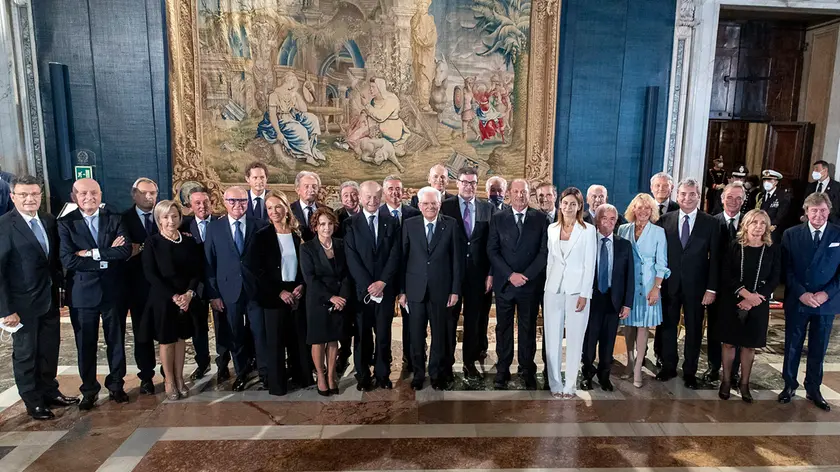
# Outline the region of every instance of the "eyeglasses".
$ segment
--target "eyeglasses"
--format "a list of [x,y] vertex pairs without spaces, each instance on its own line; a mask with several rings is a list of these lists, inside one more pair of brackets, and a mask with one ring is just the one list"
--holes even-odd
[[478,182],[476,181],[463,180],[459,179],[458,182],[460,182],[462,185],[470,187],[476,187]]
[[40,199],[43,193],[39,192],[28,193],[24,192],[15,192],[15,195],[19,197],[20,198],[25,199],[29,197],[32,197],[36,199]]
[[242,205],[247,204],[248,200],[247,198],[236,199],[232,198],[226,198],[225,201],[230,204],[233,205],[238,205],[236,204]]

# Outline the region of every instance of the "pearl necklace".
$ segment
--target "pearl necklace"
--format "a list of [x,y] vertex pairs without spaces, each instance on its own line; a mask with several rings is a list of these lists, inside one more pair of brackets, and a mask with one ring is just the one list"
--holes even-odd
[[166,234],[162,233],[161,234],[164,238],[172,242],[177,244],[182,242],[182,235],[179,230],[177,240],[169,237]]
[[331,245],[327,246],[320,242],[320,239],[319,242],[326,251],[332,250],[333,246],[332,240],[330,240],[330,244]]

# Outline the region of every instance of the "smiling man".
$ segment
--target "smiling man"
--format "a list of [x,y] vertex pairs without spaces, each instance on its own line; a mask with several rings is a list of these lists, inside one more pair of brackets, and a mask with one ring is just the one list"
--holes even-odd
[[[429,186],[433,187],[441,193],[441,202],[450,198],[454,195],[448,193],[446,189],[449,183],[449,177],[447,168],[443,164],[438,164],[430,168],[428,179]],[[418,198],[419,194],[412,197],[411,202],[411,206],[419,209]]]

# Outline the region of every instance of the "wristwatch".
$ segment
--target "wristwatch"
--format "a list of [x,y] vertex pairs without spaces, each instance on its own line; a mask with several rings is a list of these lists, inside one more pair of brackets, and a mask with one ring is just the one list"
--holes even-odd
[[88,250],[84,253],[84,257],[92,257],[92,250]]
[[662,286],[660,285],[656,285],[656,289],[657,288],[661,290]]

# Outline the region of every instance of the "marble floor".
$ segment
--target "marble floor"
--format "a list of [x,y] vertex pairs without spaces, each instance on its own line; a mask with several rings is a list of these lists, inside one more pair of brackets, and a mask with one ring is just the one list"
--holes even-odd
[[[15,391],[9,362],[0,364],[0,471],[270,471],[416,471],[425,470],[562,471],[777,472],[840,471],[840,339],[833,338],[826,361],[823,394],[835,408],[826,414],[799,396],[789,405],[779,405],[774,399],[782,384],[780,375],[784,319],[774,313],[767,348],[758,354],[753,379],[754,405],[741,402],[736,394],[728,401],[719,401],[714,384],[688,391],[677,379],[663,383],[653,380],[653,364],[649,361],[642,389],[619,377],[627,360],[622,337],[617,340],[613,370],[614,392],[581,391],[575,400],[554,400],[546,390],[527,391],[516,377],[507,391],[492,390],[494,327],[491,319],[491,352],[482,367],[487,374],[483,382],[465,381],[459,373],[452,391],[412,390],[397,358],[393,366],[394,390],[357,391],[350,368],[340,383],[341,395],[323,398],[313,389],[293,391],[281,398],[259,391],[232,392],[230,381],[218,386],[213,375],[192,384],[190,397],[171,403],[161,394],[139,397],[135,368],[129,367],[126,388],[132,401],[119,406],[103,395],[96,409],[86,413],[74,408],[56,410],[57,419],[47,422],[30,421]],[[78,394],[79,381],[71,326],[63,322],[59,381],[64,394]],[[394,352],[401,352],[400,319],[394,324]],[[0,358],[11,359],[9,344],[0,344]],[[108,372],[101,354],[99,372],[102,377]]]

